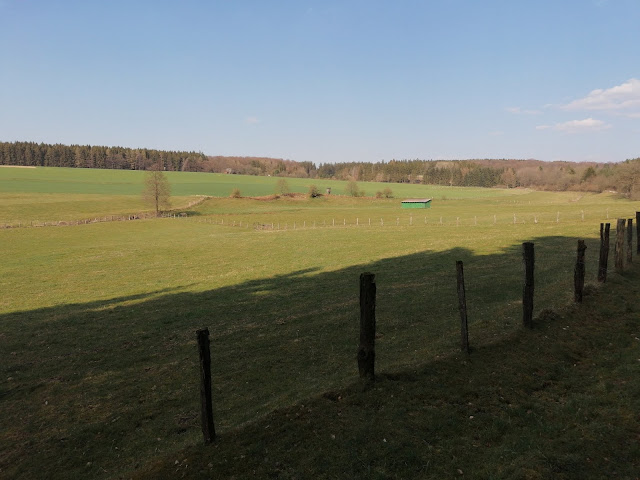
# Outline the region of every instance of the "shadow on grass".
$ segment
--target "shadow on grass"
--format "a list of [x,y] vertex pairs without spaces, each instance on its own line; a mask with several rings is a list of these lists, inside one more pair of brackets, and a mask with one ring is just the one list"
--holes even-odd
[[133,478],[169,478],[184,474],[193,478],[418,478],[431,479],[452,478],[463,475],[467,478],[529,478],[544,479],[635,478],[640,464],[640,445],[637,441],[640,425],[636,412],[640,384],[637,380],[637,317],[633,309],[638,300],[638,266],[621,277],[613,278],[613,289],[593,290],[581,306],[571,305],[538,319],[534,330],[516,329],[491,345],[483,345],[471,356],[454,352],[416,368],[381,373],[373,385],[353,381],[349,386],[309,398],[300,404],[279,408],[263,418],[222,435],[213,446],[199,443],[147,463]]
[[[358,338],[358,277],[363,270],[377,273],[377,372],[389,375],[401,371],[404,376],[421,371],[428,362],[457,350],[459,337],[455,271],[455,260],[464,260],[472,347],[492,344],[515,332],[521,326],[521,245],[515,245],[498,254],[481,256],[460,247],[443,252],[426,251],[325,273],[309,269],[198,293],[169,290],[108,300],[43,309],[0,316],[3,359],[0,389],[0,416],[12,426],[0,434],[0,468],[17,478],[33,476],[48,464],[47,478],[107,477],[135,468],[140,459],[176,450],[199,441],[199,380],[195,330],[207,326],[211,333],[216,426],[220,434],[247,424],[277,409],[352,383],[358,374],[355,357]],[[536,309],[567,303],[570,298],[576,239],[564,237],[536,238]],[[588,277],[595,277],[594,241],[588,240]],[[121,303],[133,300],[139,301],[129,306]]]

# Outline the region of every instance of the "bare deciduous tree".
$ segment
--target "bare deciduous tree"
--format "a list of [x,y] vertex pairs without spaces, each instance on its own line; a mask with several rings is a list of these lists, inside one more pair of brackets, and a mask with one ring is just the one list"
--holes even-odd
[[166,176],[162,170],[156,165],[145,173],[145,186],[143,192],[143,198],[145,202],[152,206],[155,210],[156,216],[158,216],[161,210],[170,208],[170,185]]

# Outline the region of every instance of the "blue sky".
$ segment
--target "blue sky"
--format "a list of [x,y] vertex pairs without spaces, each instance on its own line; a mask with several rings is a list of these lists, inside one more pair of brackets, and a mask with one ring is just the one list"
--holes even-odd
[[394,0],[251,1],[157,0],[0,0],[0,140],[103,145],[201,151],[210,155],[248,155],[277,157],[317,163],[400,159],[515,158],[581,161],[619,161],[640,156],[640,0]]

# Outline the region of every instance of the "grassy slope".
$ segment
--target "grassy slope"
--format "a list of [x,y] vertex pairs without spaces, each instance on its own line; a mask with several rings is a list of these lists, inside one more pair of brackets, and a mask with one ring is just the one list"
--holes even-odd
[[221,435],[212,446],[198,445],[163,457],[132,473],[135,479],[182,478],[282,478],[388,478],[561,479],[636,479],[640,470],[640,420],[637,409],[640,396],[640,327],[638,315],[640,269],[636,265],[632,272],[612,277],[605,288],[591,290],[583,305],[568,307],[538,318],[534,331],[518,330],[495,344],[478,348],[469,357],[456,353],[403,370],[379,375],[376,383],[368,389],[357,383],[278,410],[255,423]]
[[[126,195],[140,195],[145,172],[138,171],[41,167],[36,169],[13,168],[0,168],[0,192],[60,193]],[[267,177],[187,172],[166,172],[174,196],[203,195],[228,197],[234,188],[239,188],[244,196],[263,196],[275,193],[279,177]],[[491,190],[475,188],[445,187],[403,184],[371,183],[359,183],[360,188],[369,196],[374,196],[376,191],[391,187],[396,197],[402,198],[414,196],[440,196],[445,194],[456,198],[461,197],[496,196],[498,190]],[[315,184],[323,194],[327,187],[331,187],[333,194],[343,195],[347,182],[334,180],[285,178],[292,192],[306,193],[311,184]]]
[[[605,196],[494,191],[463,190],[470,200],[439,199],[430,211],[402,212],[396,200],[324,198],[317,201],[288,199],[266,202],[253,200],[212,199],[193,209],[191,218],[124,222],[73,227],[0,231],[6,260],[0,265],[0,285],[2,289],[0,349],[6,358],[0,380],[0,415],[9,427],[0,432],[0,469],[10,477],[31,478],[39,472],[51,478],[116,477],[145,459],[175,451],[198,442],[195,329],[207,324],[213,334],[218,426],[224,436],[256,421],[276,408],[300,402],[329,389],[347,389],[355,374],[353,354],[357,337],[357,275],[366,268],[379,276],[379,372],[415,370],[456,348],[455,260],[464,259],[474,345],[487,346],[518,330],[520,283],[520,242],[533,239],[537,245],[537,310],[568,302],[576,238],[588,238],[588,274],[594,279],[597,224],[607,215],[627,215],[638,205]],[[280,223],[288,225],[287,231],[254,231],[246,223]],[[355,220],[384,217],[384,225],[353,227]],[[327,227],[333,218],[348,220],[349,227]],[[427,214],[429,223],[417,221]],[[244,227],[228,227],[234,221]]]

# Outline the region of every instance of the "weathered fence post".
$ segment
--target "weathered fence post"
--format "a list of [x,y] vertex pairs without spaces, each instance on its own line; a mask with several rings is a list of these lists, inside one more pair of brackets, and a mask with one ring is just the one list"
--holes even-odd
[[640,255],[640,241],[637,240],[640,239],[640,212],[636,212],[636,236],[637,248],[636,252]]
[[468,325],[466,301],[463,267],[463,261],[456,261],[457,279],[457,289],[461,322],[461,350],[464,352],[469,353]]
[[533,328],[533,308],[534,286],[534,244],[531,242],[526,242],[522,244],[523,246],[523,263],[525,268],[523,294],[523,325],[528,328]]
[[622,273],[624,266],[624,249],[625,227],[625,219],[618,219],[616,229],[615,259],[615,268],[618,273]]
[[368,380],[373,381],[375,377],[374,373],[375,353],[375,332],[376,328],[375,313],[376,293],[375,274],[366,272],[360,275],[360,345],[357,354],[359,374],[361,378]]
[[197,337],[200,362],[201,390],[201,421],[202,431],[205,443],[211,443],[216,436],[213,419],[212,397],[211,376],[211,366],[210,351],[209,332],[207,328],[201,330],[197,330]]
[[630,264],[632,263],[633,241],[633,219],[628,219],[627,222],[626,232],[627,234],[627,249],[626,253],[627,263]]
[[583,297],[585,274],[585,254],[586,246],[584,240],[578,240],[577,253],[577,258],[574,270],[574,301],[578,303],[582,302]]
[[602,224],[601,222],[600,227],[600,251],[598,273],[598,282],[606,282],[607,270],[608,266],[609,244],[610,227],[610,223]]

